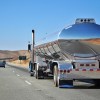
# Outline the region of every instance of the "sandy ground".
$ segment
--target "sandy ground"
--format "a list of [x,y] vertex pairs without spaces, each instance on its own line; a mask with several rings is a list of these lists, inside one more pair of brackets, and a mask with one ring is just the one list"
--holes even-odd
[[19,61],[21,60],[17,60],[10,62],[10,63],[20,66],[24,67],[28,67],[29,65],[29,60],[21,61],[23,60]]
[[100,39],[89,39],[91,40],[86,40],[84,41],[89,42],[93,44],[100,45]]

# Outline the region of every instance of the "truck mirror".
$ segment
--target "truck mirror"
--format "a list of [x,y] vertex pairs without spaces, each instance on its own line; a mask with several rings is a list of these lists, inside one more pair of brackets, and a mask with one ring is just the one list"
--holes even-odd
[[31,49],[31,44],[28,44],[28,51],[32,50]]

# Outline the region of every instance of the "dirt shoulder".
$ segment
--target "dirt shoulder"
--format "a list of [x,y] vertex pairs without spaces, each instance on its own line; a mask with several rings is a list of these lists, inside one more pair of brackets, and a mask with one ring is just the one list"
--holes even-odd
[[16,61],[12,61],[9,63],[15,64],[15,65],[28,68],[29,64],[29,60],[21,61],[23,60],[19,61],[21,60],[14,60]]

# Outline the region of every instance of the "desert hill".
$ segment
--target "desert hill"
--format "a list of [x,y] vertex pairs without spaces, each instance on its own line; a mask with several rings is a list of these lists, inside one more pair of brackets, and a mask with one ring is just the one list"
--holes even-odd
[[20,56],[28,56],[29,58],[29,54],[27,50],[22,50],[14,51],[4,50],[0,50],[0,59],[5,58],[13,58],[13,60],[19,59],[17,58]]
[[[0,59],[2,60],[4,58],[12,58],[14,59],[9,59],[5,60],[15,64],[25,66],[27,66],[29,62],[29,59],[24,61],[19,61],[18,58],[20,56],[27,56],[25,57],[30,58],[30,55],[28,51],[26,50],[10,51],[8,50],[0,50]],[[21,63],[20,64],[20,62],[21,62]]]

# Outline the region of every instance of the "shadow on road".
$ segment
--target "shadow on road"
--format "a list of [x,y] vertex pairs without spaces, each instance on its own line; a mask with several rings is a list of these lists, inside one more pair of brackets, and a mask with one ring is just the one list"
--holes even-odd
[[76,86],[72,89],[100,89],[100,87],[97,87],[93,85],[94,86]]
[[100,87],[95,86],[95,85],[90,86],[86,85],[88,86],[80,85],[79,86],[75,86],[71,88],[65,87],[61,87],[61,89],[100,89]]

